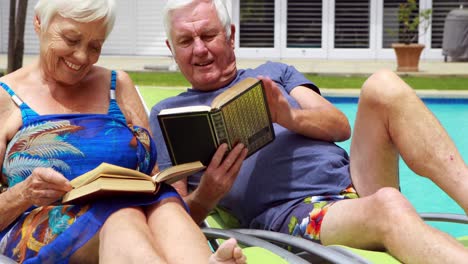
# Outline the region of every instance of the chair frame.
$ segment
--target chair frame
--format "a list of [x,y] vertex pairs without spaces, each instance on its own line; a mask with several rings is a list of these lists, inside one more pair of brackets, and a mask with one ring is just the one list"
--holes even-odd
[[[324,246],[320,244],[301,238],[282,233],[264,230],[252,229],[233,228],[231,229],[216,229],[217,233],[225,232],[234,236],[237,233],[243,234],[252,237],[262,239],[279,246],[286,250],[286,248],[309,262],[330,263],[355,263],[366,264],[373,263],[347,248],[339,245]],[[468,216],[460,214],[446,213],[420,213],[421,218],[426,221],[444,222],[460,224],[468,224]],[[205,227],[202,229],[206,236],[212,238],[209,234],[214,229],[212,228]],[[206,220],[203,225],[210,226]],[[253,243],[254,246],[262,246],[257,244]],[[276,252],[272,250],[273,253],[277,254]],[[209,241],[213,243],[217,242]]]

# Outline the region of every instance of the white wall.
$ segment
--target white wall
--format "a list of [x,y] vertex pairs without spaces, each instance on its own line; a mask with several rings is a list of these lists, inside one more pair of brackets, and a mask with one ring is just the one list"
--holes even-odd
[[[102,53],[108,55],[171,55],[165,44],[165,34],[163,28],[161,14],[162,8],[165,2],[161,0],[117,0],[117,18],[114,28],[104,46]],[[25,54],[38,54],[38,40],[33,28],[34,7],[38,0],[29,0],[27,17],[25,29]],[[8,49],[9,0],[0,0],[0,53],[7,53]]]

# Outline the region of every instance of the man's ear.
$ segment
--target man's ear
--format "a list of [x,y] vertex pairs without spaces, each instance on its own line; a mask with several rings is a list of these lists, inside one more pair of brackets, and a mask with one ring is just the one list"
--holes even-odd
[[169,42],[170,41],[166,39],[166,41],[165,42],[167,47],[168,47],[172,54],[173,54],[172,48]]
[[33,24],[35,32],[37,33],[35,34],[39,34],[41,30],[41,23],[40,18],[36,15],[35,14]]
[[231,24],[231,30],[230,41],[229,39],[230,43],[230,44],[233,50],[235,47],[235,30],[236,32],[235,25],[233,24]]

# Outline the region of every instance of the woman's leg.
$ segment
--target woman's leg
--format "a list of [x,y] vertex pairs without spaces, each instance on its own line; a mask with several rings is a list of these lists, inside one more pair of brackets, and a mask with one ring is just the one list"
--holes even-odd
[[70,259],[70,263],[97,263],[98,259],[100,263],[169,263],[226,263],[241,264],[246,262],[245,257],[234,239],[229,240],[222,244],[215,254],[211,253],[206,239],[200,229],[185,211],[179,199],[175,198],[168,198],[144,210],[140,208],[126,208],[113,213],[105,222],[99,234],[94,237],[74,254]]
[[99,234],[99,263],[166,263],[162,251],[155,247],[153,239],[154,234],[148,225],[146,214],[141,208],[124,208],[112,214],[106,221]]
[[112,214],[105,222],[99,234],[97,234],[71,256],[70,263],[84,264],[99,263],[143,263],[147,262],[160,263],[164,263],[162,256],[154,247],[152,237],[152,233],[147,223],[146,215],[142,209],[138,208],[124,208]]
[[98,264],[99,262],[99,234],[96,234],[84,245],[75,252],[70,258],[69,263],[72,264]]
[[153,240],[157,250],[164,253],[164,258],[172,263],[208,263],[225,263],[245,263],[245,258],[242,253],[235,240],[225,242],[215,254],[212,254],[209,248],[208,243],[205,237],[198,226],[187,213],[178,198],[169,198],[164,200],[159,204],[148,209],[148,223],[154,235]]

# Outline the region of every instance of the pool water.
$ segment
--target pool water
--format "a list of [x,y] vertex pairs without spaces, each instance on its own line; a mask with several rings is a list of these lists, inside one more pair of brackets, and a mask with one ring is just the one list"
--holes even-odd
[[[464,211],[447,195],[437,186],[431,181],[415,174],[408,168],[402,159],[400,159],[400,177],[401,191],[415,207],[417,211],[421,213],[428,212],[436,212],[464,214]],[[424,99],[425,104],[435,115],[446,129],[458,148],[465,161],[468,161],[468,99]],[[353,126],[357,109],[357,98],[345,98],[329,97],[328,99],[336,106],[345,113],[349,120],[351,125]],[[449,223],[429,222],[430,225],[435,227],[456,237],[468,235],[468,225]],[[349,152],[350,146],[350,140],[338,144]]]

